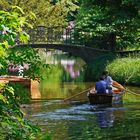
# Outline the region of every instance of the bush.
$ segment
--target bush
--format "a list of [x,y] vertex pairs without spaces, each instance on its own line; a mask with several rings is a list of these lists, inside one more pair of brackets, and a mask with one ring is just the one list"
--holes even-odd
[[106,68],[110,73],[115,80],[126,84],[136,85],[140,85],[140,58],[134,58],[128,57],[130,58],[118,58],[113,61],[107,65],[107,68]]
[[20,107],[18,101],[17,101],[12,87],[9,86],[4,84],[0,84],[0,120],[0,136],[1,136],[0,140],[20,140],[18,139],[25,140],[31,140],[35,139],[35,138],[37,134],[40,130],[37,126],[33,125],[32,123],[27,120],[23,118],[23,115],[20,109]]

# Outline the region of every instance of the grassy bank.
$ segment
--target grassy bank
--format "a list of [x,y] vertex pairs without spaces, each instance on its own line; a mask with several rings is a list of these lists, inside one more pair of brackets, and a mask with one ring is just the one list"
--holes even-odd
[[115,80],[120,82],[123,83],[131,85],[140,85],[140,58],[133,58],[130,57],[126,58],[118,58],[114,60],[110,63],[109,62],[106,68],[110,73],[111,75]]
[[101,74],[104,70],[108,70],[110,74],[113,78],[115,80],[121,83],[131,85],[140,85],[140,58],[129,57],[123,58],[116,57],[112,55],[109,55],[106,57],[95,60],[92,64],[88,65],[87,72],[89,76],[88,79],[91,80],[97,80]]

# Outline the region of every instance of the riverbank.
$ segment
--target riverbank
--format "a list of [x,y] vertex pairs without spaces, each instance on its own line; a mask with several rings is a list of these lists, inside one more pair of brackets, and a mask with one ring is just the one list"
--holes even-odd
[[107,65],[106,69],[109,71],[113,78],[115,78],[115,80],[125,84],[134,85],[138,85],[136,86],[140,85],[140,58],[135,58],[129,57],[127,58],[118,58]]
[[115,80],[123,84],[130,85],[134,85],[139,86],[140,84],[140,58],[132,57],[123,57],[125,58],[115,57],[110,55],[106,58],[99,59],[94,62],[91,67],[89,72],[87,73],[93,73],[89,75],[95,80],[97,80],[99,76],[102,72],[104,70],[108,70],[110,74],[113,78]]

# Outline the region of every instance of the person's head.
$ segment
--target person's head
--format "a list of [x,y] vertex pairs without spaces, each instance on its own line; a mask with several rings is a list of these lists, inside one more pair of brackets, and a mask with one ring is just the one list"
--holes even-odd
[[102,75],[108,75],[110,73],[107,71],[103,71]]
[[109,74],[109,72],[107,71],[103,71],[102,76],[104,78],[106,78]]

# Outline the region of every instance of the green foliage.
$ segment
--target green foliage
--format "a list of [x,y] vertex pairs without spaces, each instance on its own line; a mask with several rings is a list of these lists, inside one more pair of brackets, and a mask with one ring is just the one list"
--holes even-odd
[[[43,63],[38,53],[38,50],[33,49],[30,47],[24,47],[20,48],[12,48],[7,50],[7,56],[4,57],[6,58],[1,58],[0,62],[1,66],[0,76],[1,75],[6,75],[11,73],[8,71],[10,63],[11,64],[17,66],[22,66],[26,65],[26,67],[24,69],[23,74],[24,78],[25,76],[31,79],[35,79],[39,80],[41,77],[42,79],[40,69],[45,68],[43,67],[47,67],[48,69],[48,65]],[[18,75],[18,72],[17,70],[17,73],[13,74],[15,75]]]
[[24,103],[22,104],[29,103],[30,103],[31,98],[30,95],[31,97],[30,92],[30,87],[29,89],[30,85],[29,85],[25,83],[26,84],[20,83],[9,83],[8,85],[14,89],[14,94],[15,100],[21,104]]
[[107,69],[108,69],[110,73],[116,81],[119,81],[123,83],[136,85],[140,85],[140,58],[133,58],[129,57],[131,58],[119,58],[108,64]]
[[19,140],[17,139],[28,140],[35,139],[36,133],[40,131],[39,128],[34,125],[33,126],[30,122],[23,118],[23,115],[21,111],[20,112],[19,104],[16,99],[15,95],[13,91],[13,88],[8,86],[9,85],[1,84],[0,87],[1,87],[0,90],[2,92],[0,95],[0,130],[0,136],[1,134],[0,140]]
[[86,66],[88,67],[87,69],[85,68],[87,75],[87,80],[89,80],[93,81],[98,80],[98,79],[104,70],[108,70],[110,74],[113,78],[115,80],[121,83],[131,85],[140,85],[140,58],[138,57],[132,57],[121,58],[115,55],[111,54],[110,54],[101,58],[95,59],[93,64],[90,64]]
[[8,53],[9,54],[7,58],[7,60],[9,60],[8,64],[10,64],[10,63],[24,66],[25,63],[29,68],[25,68],[25,70],[23,72],[23,76],[25,76],[31,79],[35,79],[38,78],[38,81],[41,77],[40,69],[43,67],[46,67],[47,65],[43,63],[38,53],[38,50],[33,49],[30,47],[23,47],[21,48],[14,48],[9,50]]
[[41,136],[40,140],[52,140],[50,134],[48,132],[46,133],[45,134]]
[[27,41],[29,37],[27,33],[24,31],[22,27],[26,26],[31,27],[31,25],[27,23],[26,18],[25,16],[24,18],[24,14],[22,10],[18,7],[12,7],[12,11],[10,12],[4,11],[0,11],[0,57],[6,56],[5,55],[5,53],[7,49],[9,46],[13,46],[15,44],[17,37],[23,42]]
[[91,1],[89,0],[85,1],[82,1],[82,3],[79,9],[76,22],[78,28],[83,29],[86,33],[87,31],[88,36],[87,36],[91,42],[88,41],[84,43],[94,43],[94,45],[100,45],[104,46],[104,43],[107,48],[110,39],[109,34],[113,32],[116,36],[116,40],[118,49],[124,48],[131,45],[135,45],[139,44],[139,40],[140,30],[139,26],[140,20],[139,16],[140,16],[139,10],[140,6],[138,0],[125,0],[119,1],[121,0],[116,1],[110,0],[101,0],[103,1],[93,0]]
[[30,13],[34,13],[36,16],[36,21],[33,22],[33,20],[29,18],[30,23],[31,23],[38,26],[38,25],[47,26],[62,26],[67,24],[67,15],[73,11],[74,11],[79,7],[74,3],[78,0],[65,0],[55,1],[41,0],[35,1],[37,0],[23,0],[25,1],[15,0],[10,1],[8,0],[1,0],[0,6],[4,9],[11,9],[11,4],[14,5],[21,7],[25,12],[26,14]]
[[[40,63],[40,60],[37,54],[34,50],[28,49],[23,50],[21,49],[20,51],[15,49],[9,48],[10,47],[14,45],[15,45],[17,37],[18,37],[21,42],[27,41],[28,37],[27,33],[23,31],[23,27],[32,27],[27,23],[26,18],[28,17],[24,16],[24,13],[20,7],[14,6],[10,12],[4,11],[0,11],[0,64],[0,74],[7,74],[8,72],[8,63],[21,64],[21,65],[25,62],[29,64],[30,65],[32,65],[27,72],[28,72],[28,77],[32,77],[35,78],[39,74],[36,70]],[[22,93],[18,95],[19,91],[22,87],[17,86],[17,85],[13,88],[7,85],[3,84],[0,83],[0,137],[1,135],[0,140],[20,140],[18,139],[27,140],[34,140],[38,132],[40,132],[40,129],[27,120],[23,118],[23,115],[20,109],[19,102],[24,101],[21,99],[23,99],[22,91],[19,92]],[[14,94],[14,89],[15,89],[16,94],[15,92]],[[34,74],[31,74],[31,70],[32,72]]]

